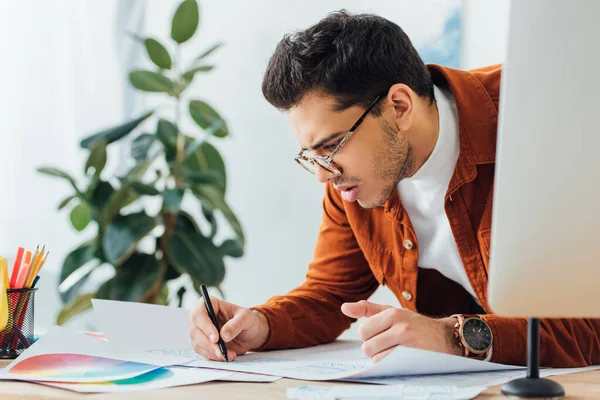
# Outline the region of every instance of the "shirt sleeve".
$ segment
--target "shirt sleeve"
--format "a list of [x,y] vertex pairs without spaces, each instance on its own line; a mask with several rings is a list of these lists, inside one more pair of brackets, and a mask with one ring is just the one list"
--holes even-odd
[[[540,319],[540,366],[545,367],[579,367],[600,364],[600,319]],[[528,320],[524,318],[507,318],[492,314],[479,315],[491,327],[493,338],[493,350],[491,362],[513,365],[526,365],[527,351],[527,330]]]
[[334,340],[355,321],[341,313],[341,305],[345,302],[353,302],[366,299],[372,295],[379,285],[358,245],[348,221],[340,194],[328,182],[323,203],[323,215],[313,259],[309,265],[305,280],[300,286],[283,296],[272,297],[263,305],[251,308],[265,314],[269,324],[269,335],[266,342],[257,350],[279,349],[305,347],[330,342]]

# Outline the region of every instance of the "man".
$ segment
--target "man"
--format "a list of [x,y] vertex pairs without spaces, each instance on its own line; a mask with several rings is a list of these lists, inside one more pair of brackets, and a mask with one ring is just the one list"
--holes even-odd
[[[434,65],[425,66],[405,33],[397,25],[381,17],[336,12],[306,30],[283,38],[271,58],[263,82],[263,94],[274,107],[284,111],[302,148],[295,160],[325,184],[324,213],[315,252],[304,283],[286,295],[272,298],[265,304],[249,310],[217,299],[212,300],[222,328],[220,334],[227,345],[229,361],[248,351],[302,347],[333,341],[359,317],[368,318],[359,330],[364,353],[377,362],[399,345],[413,347],[502,363],[525,365],[527,320],[494,316],[487,303],[487,287],[496,137],[501,68],[494,66],[467,72]],[[555,319],[541,321],[541,365],[567,368],[600,363],[600,320]],[[201,303],[191,314],[190,335],[196,351],[209,359],[223,360],[217,343],[218,334]],[[401,309],[365,301],[380,285],[388,286],[400,301]]]

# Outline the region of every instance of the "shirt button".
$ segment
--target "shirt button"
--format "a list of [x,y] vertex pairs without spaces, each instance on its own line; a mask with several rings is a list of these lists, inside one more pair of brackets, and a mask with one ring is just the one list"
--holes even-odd
[[405,240],[403,243],[404,247],[409,250],[413,248],[413,245],[412,241],[408,240]]
[[412,297],[411,293],[407,291],[403,291],[402,294],[403,297],[408,301],[412,300]]

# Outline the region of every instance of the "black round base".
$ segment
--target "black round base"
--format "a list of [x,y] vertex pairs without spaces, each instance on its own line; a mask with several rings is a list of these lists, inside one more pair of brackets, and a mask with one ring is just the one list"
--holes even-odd
[[551,380],[540,378],[523,378],[514,380],[503,385],[501,389],[503,395],[520,398],[533,398],[554,399],[563,397],[565,394],[564,388],[559,384]]

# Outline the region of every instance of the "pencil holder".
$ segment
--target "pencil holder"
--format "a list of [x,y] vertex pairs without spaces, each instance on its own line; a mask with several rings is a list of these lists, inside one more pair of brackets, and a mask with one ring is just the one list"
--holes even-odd
[[34,342],[34,304],[36,288],[29,288],[27,289],[7,289],[8,311],[8,321],[6,327],[0,333],[0,359],[12,359],[16,358]]

